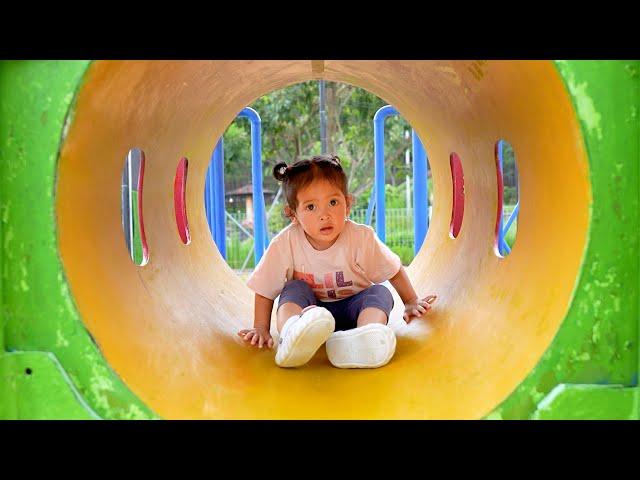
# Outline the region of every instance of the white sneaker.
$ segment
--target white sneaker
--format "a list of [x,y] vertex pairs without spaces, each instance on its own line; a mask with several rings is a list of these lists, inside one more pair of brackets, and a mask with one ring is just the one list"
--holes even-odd
[[332,314],[326,309],[322,307],[314,307],[304,312],[299,318],[290,320],[286,322],[280,334],[279,344],[275,358],[276,365],[283,367],[295,367],[303,365],[311,359],[318,349],[328,338],[335,329],[335,320]]
[[337,368],[378,368],[388,363],[395,353],[396,343],[396,338],[392,329],[384,324],[373,323],[357,328],[333,333],[326,343],[326,349],[329,360]]

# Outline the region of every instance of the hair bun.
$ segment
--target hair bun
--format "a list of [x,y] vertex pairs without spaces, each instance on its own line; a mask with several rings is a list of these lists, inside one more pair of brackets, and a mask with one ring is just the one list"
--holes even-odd
[[279,181],[283,181],[287,177],[287,173],[290,169],[292,167],[289,167],[285,162],[281,162],[277,164],[276,164],[273,169],[273,175],[275,179]]

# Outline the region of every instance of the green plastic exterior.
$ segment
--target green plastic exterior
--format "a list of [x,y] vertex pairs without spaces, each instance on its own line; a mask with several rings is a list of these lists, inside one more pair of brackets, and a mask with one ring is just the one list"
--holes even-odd
[[[89,62],[85,61],[0,61],[0,219],[2,226],[2,272],[3,350],[10,353],[0,357],[0,418],[74,418],[149,419],[158,417],[129,390],[109,366],[81,320],[68,286],[58,251],[54,198],[55,194],[57,163],[67,121],[71,121],[72,102]],[[61,403],[53,409],[52,403],[59,399]],[[81,398],[83,402],[73,402],[72,398]],[[31,375],[24,372],[29,367]]]
[[[631,408],[635,401],[634,418],[638,418],[639,324],[639,268],[640,238],[638,200],[639,195],[640,81],[640,61],[557,61],[556,65],[571,98],[580,123],[589,161],[593,200],[587,247],[571,306],[554,340],[536,367],[505,401],[486,418],[493,419],[516,419],[533,417],[540,404],[558,384],[583,384],[579,390],[570,390],[575,408],[568,401],[557,401],[569,395],[566,390],[555,399],[560,409],[555,418],[582,418],[578,414],[589,410],[580,408],[580,404],[597,402],[589,408],[608,412],[608,399],[617,395],[625,398]],[[611,385],[612,393],[601,395],[603,385]],[[628,391],[622,392],[618,385],[633,387],[629,396]],[[544,405],[549,417],[553,405]],[[620,409],[620,418],[626,418],[626,409]],[[590,389],[596,389],[599,394],[589,394]]]

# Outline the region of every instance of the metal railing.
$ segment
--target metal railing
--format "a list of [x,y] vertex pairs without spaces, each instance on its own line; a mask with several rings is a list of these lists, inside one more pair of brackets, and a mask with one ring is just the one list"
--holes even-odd
[[[230,267],[239,271],[251,271],[255,266],[255,260],[253,256],[253,231],[249,225],[245,223],[247,215],[243,212],[232,213],[226,212],[226,229],[227,261]],[[408,264],[415,257],[414,212],[413,208],[386,208],[386,221],[388,229],[386,244],[403,258],[403,263]],[[267,215],[269,221],[267,225],[270,236],[277,234],[290,221],[282,216],[282,204],[277,204],[277,199],[271,206]],[[365,224],[367,209],[353,209],[348,217],[355,222]],[[509,219],[513,220],[517,214],[512,215],[517,206],[508,205],[503,208],[503,222],[507,224]],[[431,217],[431,207],[427,215]],[[375,228],[375,217],[373,223]]]
[[[501,255],[508,255],[511,251],[511,245],[507,241],[507,236],[510,229],[517,219],[519,211],[519,197],[515,206],[510,206],[504,205],[498,229],[498,248]],[[504,174],[503,165],[503,155],[504,141],[500,140],[498,143],[498,147],[497,152],[500,171],[502,176]],[[504,188],[503,182],[501,182],[500,188]],[[512,235],[515,236],[516,226]]]
[[[206,177],[204,198],[206,215],[211,233],[222,256],[226,259],[226,218],[224,184],[224,146],[223,137],[220,137],[212,154],[211,162]],[[257,111],[247,106],[237,115],[235,119],[246,118],[251,122],[251,139],[253,202],[254,210],[254,219],[256,235],[263,240],[253,249],[256,263],[258,263],[269,243],[268,233],[266,227],[266,214],[262,183],[262,162],[261,119]]]
[[[386,243],[386,230],[385,185],[384,120],[390,116],[398,116],[399,112],[392,105],[387,105],[380,108],[376,113],[373,120],[374,128],[374,186],[371,193],[364,223],[371,225],[373,213],[375,208],[375,216],[379,221],[375,228],[379,239]],[[422,142],[414,130],[412,129],[413,171],[413,204],[415,208],[412,214],[414,218],[414,255],[420,250],[428,229],[429,223],[428,213],[429,209],[427,176],[428,172],[428,161],[425,149]]]

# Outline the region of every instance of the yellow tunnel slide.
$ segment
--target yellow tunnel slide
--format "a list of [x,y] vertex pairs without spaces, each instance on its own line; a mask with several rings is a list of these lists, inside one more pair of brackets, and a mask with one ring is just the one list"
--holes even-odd
[[[56,199],[61,257],[79,312],[110,365],[138,397],[163,418],[294,419],[481,418],[505,399],[532,370],[552,340],[569,308],[587,238],[590,194],[587,159],[577,119],[562,80],[552,62],[544,61],[100,61],[92,63],[78,93],[74,114],[61,149]],[[203,198],[206,172],[213,147],[240,110],[268,92],[311,79],[345,82],[364,88],[396,107],[424,141],[434,179],[434,208],[426,241],[407,271],[419,295],[438,294],[438,300],[428,317],[404,324],[398,297],[391,324],[398,336],[397,354],[387,366],[373,370],[342,370],[331,367],[323,350],[305,368],[281,369],[275,365],[272,352],[246,347],[235,333],[253,323],[253,295],[218,253],[207,226]],[[126,154],[133,146],[144,150],[146,158],[143,199],[145,229],[150,258],[144,267],[134,265],[125,245],[121,224],[120,181]],[[509,142],[515,151],[520,181],[520,209],[516,245],[509,256],[499,259],[494,250],[498,191],[494,147],[500,138]],[[184,246],[177,232],[173,201],[173,184],[177,163],[183,155],[190,160],[186,197],[191,243]],[[449,158],[452,151],[459,155],[464,170],[465,206],[461,231],[456,239],[450,237],[452,186]]]

